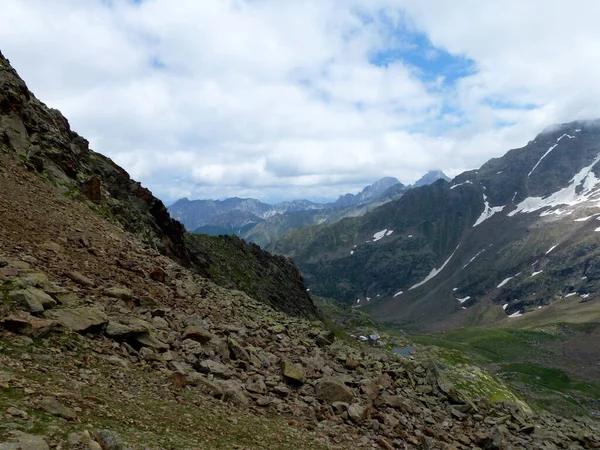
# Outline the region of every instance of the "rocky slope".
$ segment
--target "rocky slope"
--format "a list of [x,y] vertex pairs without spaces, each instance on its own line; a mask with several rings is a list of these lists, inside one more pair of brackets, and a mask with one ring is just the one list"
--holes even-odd
[[572,316],[573,320],[598,320],[599,310],[596,295],[598,288],[596,270],[600,236],[597,232],[599,181],[600,121],[566,123],[546,130],[522,148],[509,151],[504,157],[491,160],[478,170],[461,174],[450,183],[440,180],[432,185],[412,189],[398,200],[386,204],[362,217],[342,220],[337,224],[294,230],[270,248],[275,251],[293,257],[316,294],[340,299],[358,306],[369,305],[369,311],[377,318],[423,329],[494,323],[523,315],[532,314],[544,321]]
[[[30,94],[1,56],[0,94],[20,85],[18,96],[9,91],[10,109],[2,103],[0,153],[0,407],[4,414],[0,426],[0,449],[205,449],[214,448],[383,449],[558,448],[597,448],[600,444],[599,427],[589,418],[566,419],[533,410],[490,374],[464,362],[443,366],[430,360],[431,356],[402,358],[382,349],[335,339],[322,323],[288,315],[271,308],[264,300],[218,286],[203,276],[203,270],[211,270],[211,260],[199,267],[192,265],[194,255],[183,234],[179,241],[168,235],[169,225],[181,229],[166,214],[160,222],[152,212],[156,199],[140,199],[127,190],[122,191],[120,217],[79,194],[86,181],[52,172],[68,166],[33,164],[30,152],[22,153],[32,138],[24,120],[34,109],[41,155],[60,152],[55,136],[66,139],[68,128],[57,131],[44,121],[60,116],[50,112]],[[129,216],[138,221],[142,228],[130,230]],[[78,147],[82,161],[95,156]],[[113,186],[104,181],[101,193],[113,192]],[[73,146],[65,139],[66,156]],[[107,162],[109,175],[117,167]]]
[[[200,246],[191,246],[183,226],[177,221],[172,219],[161,201],[154,197],[151,192],[129,177],[128,173],[107,158],[89,149],[88,142],[70,129],[68,121],[56,110],[49,109],[29,92],[25,84],[0,54],[0,138],[5,151],[13,154],[31,171],[50,183],[57,191],[67,197],[82,201],[103,218],[117,222],[140,238],[146,245],[212,279],[214,255],[209,255]],[[245,249],[245,255],[250,258],[245,263],[252,265],[257,261],[249,255],[260,255],[258,264],[269,265],[272,273],[278,276],[278,288],[286,292],[285,296],[275,289],[272,296],[261,297],[273,307],[291,314],[299,313],[310,319],[318,318],[316,309],[308,296],[295,267],[283,258],[272,257],[265,253],[258,253],[251,245]],[[237,285],[226,267],[221,267],[221,274],[217,277],[222,283],[224,273],[229,276],[228,287],[244,290],[241,285]],[[238,247],[242,248],[247,244],[239,243]]]

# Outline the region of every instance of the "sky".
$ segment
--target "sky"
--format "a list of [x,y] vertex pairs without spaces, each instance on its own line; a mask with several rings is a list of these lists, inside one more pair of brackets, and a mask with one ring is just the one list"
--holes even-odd
[[0,48],[38,98],[68,117],[72,128],[90,141],[91,148],[113,159],[167,204],[181,197],[198,198],[254,197],[269,202],[302,198],[327,201],[347,192],[354,192],[384,176],[394,176],[408,185],[430,169],[441,169],[453,177],[511,149],[521,147],[550,124],[600,117],[600,26],[600,2],[585,0],[556,1],[522,0],[284,0],[2,0],[0,19]]

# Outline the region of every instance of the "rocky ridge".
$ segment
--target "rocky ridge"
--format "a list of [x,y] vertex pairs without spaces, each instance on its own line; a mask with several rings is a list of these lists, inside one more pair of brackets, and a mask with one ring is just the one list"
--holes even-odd
[[[368,306],[375,319],[403,324],[419,331],[455,328],[464,326],[497,324],[508,320],[539,316],[541,322],[566,320],[565,309],[590,313],[588,322],[598,321],[598,292],[600,280],[597,275],[599,230],[597,223],[600,194],[600,121],[589,120],[561,124],[543,131],[524,147],[508,151],[503,157],[490,160],[479,169],[460,174],[450,183],[440,179],[431,185],[411,189],[399,199],[385,204],[361,217],[345,219],[337,223],[294,229],[268,248],[272,251],[292,257],[301,270],[312,292],[360,307]],[[579,313],[576,322],[584,321]]]

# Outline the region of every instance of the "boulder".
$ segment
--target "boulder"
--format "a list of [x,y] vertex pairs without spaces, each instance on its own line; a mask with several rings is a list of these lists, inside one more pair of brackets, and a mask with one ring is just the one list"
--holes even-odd
[[228,344],[231,356],[233,359],[238,360],[249,362],[251,360],[250,355],[234,338],[228,337]]
[[127,288],[114,286],[116,287],[111,287],[104,290],[104,294],[110,297],[115,298],[126,301],[131,299],[133,296],[133,291]]
[[357,424],[365,420],[367,416],[367,408],[357,403],[352,403],[348,408],[348,416],[352,422],[357,423]]
[[316,397],[320,400],[328,403],[341,402],[350,403],[354,397],[353,392],[342,382],[333,378],[326,378],[320,380],[315,387]]
[[296,363],[296,364],[288,360],[283,360],[281,364],[282,375],[285,379],[294,383],[303,384],[306,380],[306,371],[304,367],[300,364]]
[[316,343],[319,347],[325,347],[330,345],[334,342],[335,338],[335,334],[331,331],[327,332],[321,333],[316,337],[315,341]]
[[34,338],[43,336],[49,333],[57,324],[53,321],[38,318],[25,313],[20,313],[12,315],[6,317],[0,321],[0,327],[16,333],[25,335]]
[[123,339],[138,334],[148,333],[152,328],[151,324],[141,319],[135,317],[121,316],[111,316],[105,331],[106,335],[115,339]]
[[94,281],[80,273],[76,271],[70,271],[65,273],[65,277],[66,276],[76,283],[87,287],[92,287],[95,285]]
[[232,380],[228,380],[221,383],[224,393],[223,399],[237,406],[242,407],[246,407],[250,404],[247,395],[246,397],[244,386],[238,381]]
[[169,345],[163,342],[157,338],[149,332],[141,334],[134,336],[134,339],[139,345],[148,347],[154,350],[161,351],[165,351],[169,349]]
[[48,444],[39,436],[32,435],[19,431],[13,431],[9,434],[12,434],[10,442],[0,443],[0,450],[49,450]]
[[103,450],[123,450],[123,444],[121,439],[118,433],[108,430],[101,430],[94,433],[94,438],[99,444]]
[[104,312],[98,308],[94,307],[82,307],[78,308],[68,308],[45,311],[43,316],[47,319],[54,320],[68,329],[72,331],[79,332],[95,331],[103,327],[108,322],[108,318]]
[[39,313],[45,310],[56,306],[56,301],[42,290],[32,287],[27,287],[29,288],[19,290],[11,291],[8,298],[16,302],[26,311],[34,313]]
[[202,373],[212,373],[215,377],[224,378],[230,378],[233,374],[232,370],[224,364],[211,360],[206,360],[199,363],[199,371]]
[[197,326],[191,326],[185,329],[183,336],[183,339],[191,339],[201,343],[202,344],[208,343],[214,336],[208,331],[204,329]]
[[76,412],[71,408],[67,407],[63,405],[56,399],[52,397],[46,397],[41,399],[38,403],[38,407],[46,412],[55,416],[63,418],[69,420],[75,420],[77,416]]

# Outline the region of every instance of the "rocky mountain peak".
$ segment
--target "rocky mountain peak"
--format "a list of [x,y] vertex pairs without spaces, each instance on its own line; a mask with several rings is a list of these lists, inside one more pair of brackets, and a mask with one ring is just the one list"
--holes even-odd
[[414,187],[418,187],[434,183],[435,182],[440,179],[447,181],[452,180],[447,176],[440,170],[435,170],[430,170],[417,181],[415,182]]

